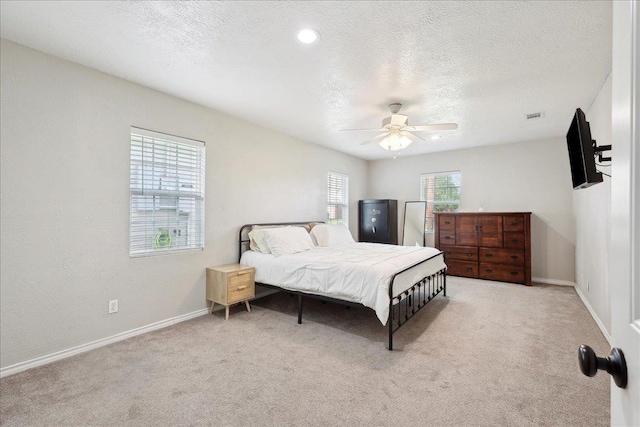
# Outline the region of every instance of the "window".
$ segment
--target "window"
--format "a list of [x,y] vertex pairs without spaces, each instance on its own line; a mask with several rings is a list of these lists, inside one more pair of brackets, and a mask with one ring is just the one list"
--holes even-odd
[[349,198],[348,191],[348,175],[338,173],[329,171],[327,174],[327,208],[328,218],[327,222],[331,224],[343,223],[348,227],[349,214],[348,209]]
[[190,250],[202,250],[204,246],[204,197],[205,151],[204,142],[192,140],[131,127],[130,175],[130,256],[135,257],[180,252]]
[[434,232],[434,213],[439,212],[454,212],[459,209],[460,201],[460,190],[461,176],[459,171],[454,171],[450,172],[445,172],[426,174],[422,174],[420,178],[421,187],[420,194],[420,200],[427,202],[426,227],[427,232]]

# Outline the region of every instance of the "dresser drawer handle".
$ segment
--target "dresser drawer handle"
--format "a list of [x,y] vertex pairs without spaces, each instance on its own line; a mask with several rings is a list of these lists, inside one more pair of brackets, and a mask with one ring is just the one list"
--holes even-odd
[[509,224],[512,226],[517,226],[518,224],[518,222],[513,221]]
[[242,285],[244,286],[241,286],[235,289],[235,291],[239,291],[244,289],[248,287],[246,285]]
[[472,255],[472,253],[468,252],[467,251],[466,256],[471,257]]
[[444,221],[445,224],[449,224],[452,222],[448,221]]
[[472,267],[467,267],[466,270],[467,271],[471,272],[473,269]]
[[242,271],[244,272],[239,272],[238,275],[244,275],[252,273],[249,271]]
[[519,239],[512,239],[511,242],[514,243],[518,243],[519,241]]
[[511,271],[510,274],[514,276],[518,275],[518,272],[516,271]]
[[445,251],[445,253],[444,251],[445,255],[450,255],[451,251]]
[[485,257],[491,258],[493,255],[489,253],[484,255],[487,256]]
[[450,240],[452,238],[449,236],[444,236],[445,241],[446,240]]
[[514,260],[517,260],[519,257],[516,255],[511,255],[510,258]]
[[485,269],[485,272],[490,273],[492,272],[492,269]]

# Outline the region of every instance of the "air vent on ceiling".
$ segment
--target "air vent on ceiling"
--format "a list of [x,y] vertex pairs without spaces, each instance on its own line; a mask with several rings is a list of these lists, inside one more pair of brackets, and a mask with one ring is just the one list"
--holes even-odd
[[539,112],[527,114],[526,115],[526,119],[529,120],[544,118],[544,111]]

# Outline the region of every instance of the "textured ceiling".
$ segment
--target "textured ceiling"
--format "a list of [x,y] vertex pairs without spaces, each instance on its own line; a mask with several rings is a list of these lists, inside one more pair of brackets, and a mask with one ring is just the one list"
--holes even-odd
[[[1,1],[1,37],[266,126],[291,135],[367,159],[392,157],[391,153],[374,144],[362,147],[359,143],[376,134],[337,131],[344,128],[375,128],[389,114],[387,103],[403,102],[402,113],[409,115],[410,124],[457,122],[460,129],[442,133],[440,141],[418,141],[402,151],[401,156],[468,147],[565,136],[575,107],[589,108],[611,69],[611,3],[594,1],[406,2],[126,2],[71,1],[67,2]],[[315,45],[301,45],[294,36],[303,27],[315,28],[321,37]],[[545,118],[527,122],[525,114],[544,110]]]

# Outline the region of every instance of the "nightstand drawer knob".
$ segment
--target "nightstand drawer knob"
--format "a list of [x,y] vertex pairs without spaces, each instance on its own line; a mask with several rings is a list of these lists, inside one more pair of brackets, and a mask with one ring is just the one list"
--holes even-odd
[[238,286],[240,287],[236,288],[237,291],[242,290],[248,287],[245,285],[241,286]]

